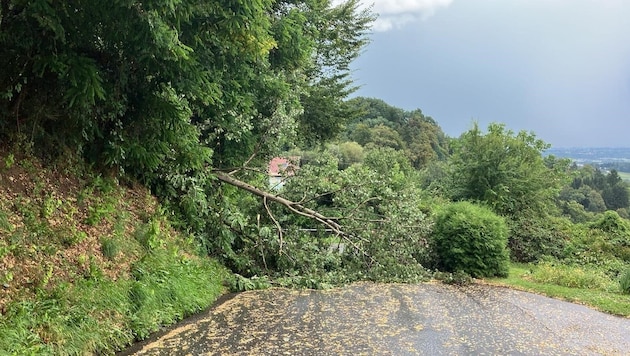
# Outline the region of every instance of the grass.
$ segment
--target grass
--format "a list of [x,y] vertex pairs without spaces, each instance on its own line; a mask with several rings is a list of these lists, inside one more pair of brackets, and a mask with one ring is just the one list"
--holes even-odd
[[178,253],[171,247],[150,252],[134,265],[134,274],[129,278],[115,281],[97,274],[72,284],[60,284],[49,292],[40,291],[34,299],[17,301],[8,305],[6,313],[0,323],[0,354],[39,354],[48,355],[85,354],[112,354],[135,341],[145,338],[151,333],[159,330],[162,326],[169,325],[206,308],[224,292],[222,282],[227,276],[225,269],[212,260],[193,258]]
[[596,288],[578,283],[576,287],[563,286],[555,283],[563,283],[556,280],[546,280],[542,279],[536,280],[535,276],[538,272],[538,266],[526,264],[519,264],[513,263],[510,267],[508,278],[494,278],[485,280],[491,284],[510,287],[576,303],[585,305],[610,314],[626,317],[630,317],[630,295],[625,295],[621,293],[619,289],[615,290],[608,285],[601,285]]
[[46,168],[36,159],[11,156],[3,157],[0,151],[0,355],[51,355],[112,354],[160,329],[206,308],[224,292],[223,282],[230,277],[227,270],[214,260],[197,256],[197,247],[192,240],[176,233],[154,199],[142,187],[130,188],[122,187],[114,179],[88,175],[79,177]]
[[619,177],[623,180],[627,182],[630,182],[630,172],[618,172]]

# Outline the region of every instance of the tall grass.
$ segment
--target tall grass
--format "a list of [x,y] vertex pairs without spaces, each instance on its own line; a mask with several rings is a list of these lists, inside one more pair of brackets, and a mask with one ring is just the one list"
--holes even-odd
[[21,301],[9,305],[6,315],[0,321],[0,354],[26,355],[30,354],[45,355],[112,354],[133,342],[144,338],[164,325],[171,324],[207,307],[222,293],[222,282],[227,272],[214,261],[188,258],[172,249],[161,249],[147,254],[134,266],[134,277],[126,280],[92,279],[81,280],[73,285],[63,284],[51,291],[39,293],[34,300]]
[[542,294],[551,297],[587,305],[607,313],[626,317],[630,317],[630,296],[620,293],[618,284],[599,283],[605,289],[598,289],[586,287],[567,287],[566,284],[579,284],[586,285],[583,278],[581,282],[574,282],[572,278],[565,275],[560,277],[552,277],[551,274],[556,271],[560,271],[561,275],[568,272],[556,266],[544,267],[547,263],[543,263],[543,267],[542,271],[538,271],[538,266],[533,264],[523,264],[511,263],[510,272],[508,278],[494,278],[488,281],[493,284],[507,286],[519,289]]
[[597,270],[584,267],[571,266],[560,264],[556,264],[549,262],[544,262],[537,265],[531,276],[532,280],[541,283],[552,284],[565,287],[607,290],[615,283],[603,273]]

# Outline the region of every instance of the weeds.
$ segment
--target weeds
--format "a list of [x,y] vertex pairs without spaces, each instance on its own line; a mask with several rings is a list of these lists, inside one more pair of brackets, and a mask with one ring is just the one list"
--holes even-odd
[[[538,266],[531,264],[511,264],[508,278],[496,278],[489,280],[490,283],[538,293],[551,297],[587,305],[608,313],[627,317],[630,316],[630,306],[629,297],[620,293],[619,288],[614,282],[600,284],[601,289],[590,288],[587,286],[581,288],[562,286],[557,284],[558,278],[549,282],[542,282],[549,279],[537,279],[533,276],[538,273],[539,277],[546,274],[549,278],[552,271],[561,271],[561,273],[566,275],[558,280],[572,280],[566,276],[569,270],[578,268],[565,266],[567,270],[553,266],[549,269],[550,261],[543,264],[544,272],[538,271]],[[600,277],[605,274],[602,270],[597,273]],[[582,270],[588,272],[593,271],[598,272],[595,269]],[[570,283],[560,283],[563,284],[572,284]],[[609,277],[608,280],[613,281]]]
[[101,245],[101,249],[103,256],[110,260],[113,260],[117,255],[119,251],[119,246],[117,242],[114,238],[106,238],[102,240]]
[[573,288],[580,288],[605,290],[610,286],[612,281],[602,273],[594,269],[589,270],[584,267],[578,267],[559,264],[555,264],[551,262],[545,262],[537,265],[531,276],[533,280],[540,283],[544,283]]
[[0,321],[0,354],[91,354],[95,353],[110,354],[125,347],[135,340],[143,339],[163,326],[171,324],[208,307],[223,291],[222,280],[227,277],[227,272],[215,262],[187,258],[166,249],[161,249],[148,254],[134,266],[134,276],[130,279],[113,281],[100,274],[92,258],[86,257],[84,262],[89,263],[89,278],[79,281],[72,286],[60,284],[51,291],[38,293],[35,300],[16,302],[10,305],[5,316]]
[[6,170],[7,169],[9,169],[14,165],[15,161],[15,156],[11,153],[7,155],[4,160]]

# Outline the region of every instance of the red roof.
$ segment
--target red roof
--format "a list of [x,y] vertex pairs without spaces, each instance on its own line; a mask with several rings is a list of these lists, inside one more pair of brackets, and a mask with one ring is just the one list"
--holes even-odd
[[269,162],[268,173],[271,176],[280,176],[285,175],[289,176],[294,174],[296,169],[297,169],[297,165],[298,157],[291,157],[287,158],[281,157],[275,157]]

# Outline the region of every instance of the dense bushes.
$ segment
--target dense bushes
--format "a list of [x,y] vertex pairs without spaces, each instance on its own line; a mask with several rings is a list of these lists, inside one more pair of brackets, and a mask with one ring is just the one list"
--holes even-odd
[[508,243],[512,260],[519,262],[532,262],[540,260],[543,256],[559,257],[564,253],[565,247],[570,235],[567,231],[570,227],[570,222],[565,219],[548,216],[524,215],[516,216],[509,220],[510,235]]
[[509,257],[506,247],[507,243],[508,230],[504,220],[486,208],[474,205],[468,202],[459,202],[448,205],[437,214],[433,235],[433,244],[438,257],[438,266],[447,271],[464,271],[475,277],[500,276],[507,276]]

